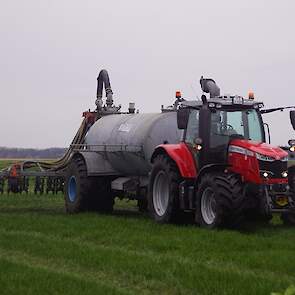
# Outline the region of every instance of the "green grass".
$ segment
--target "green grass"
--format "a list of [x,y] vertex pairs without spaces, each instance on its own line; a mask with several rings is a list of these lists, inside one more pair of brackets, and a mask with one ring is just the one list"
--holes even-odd
[[4,159],[6,160],[1,159],[0,162],[0,170],[7,167],[11,164],[17,162],[18,162],[18,160],[12,159],[6,159],[8,160]]
[[146,215],[138,212],[134,203],[118,202],[114,215],[101,215],[94,213],[86,213],[74,215],[65,215],[62,195],[45,195],[5,194],[0,196],[0,278],[1,294],[269,294],[273,292],[282,292],[295,282],[295,229],[282,226],[278,218],[268,226],[253,226],[240,230],[207,231],[194,226],[159,225],[155,223]]

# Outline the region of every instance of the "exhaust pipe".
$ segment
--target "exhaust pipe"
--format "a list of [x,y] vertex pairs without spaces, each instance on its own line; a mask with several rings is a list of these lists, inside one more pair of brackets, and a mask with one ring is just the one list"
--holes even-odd
[[102,97],[103,87],[104,86],[106,94],[107,100],[106,98],[106,103],[107,107],[111,107],[113,104],[113,92],[111,88],[109,77],[107,70],[103,69],[104,70],[101,70],[97,78],[97,94],[96,96],[97,98],[95,103],[97,107],[97,110],[101,110],[103,105]]
[[213,79],[205,79],[204,80],[203,75],[200,80],[201,87],[204,92],[206,93],[210,93],[210,98],[212,98],[220,96],[220,89],[217,85]]

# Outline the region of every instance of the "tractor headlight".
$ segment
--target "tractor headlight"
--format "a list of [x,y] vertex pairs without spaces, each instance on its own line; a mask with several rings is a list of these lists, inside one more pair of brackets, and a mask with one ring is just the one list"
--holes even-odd
[[268,178],[272,178],[274,175],[274,173],[270,171],[268,171],[260,170],[260,176],[266,179]]
[[275,159],[271,157],[258,153],[256,153],[256,157],[258,160],[271,162],[275,161]]
[[287,178],[288,177],[288,173],[289,172],[286,171],[282,172],[282,176],[283,178]]

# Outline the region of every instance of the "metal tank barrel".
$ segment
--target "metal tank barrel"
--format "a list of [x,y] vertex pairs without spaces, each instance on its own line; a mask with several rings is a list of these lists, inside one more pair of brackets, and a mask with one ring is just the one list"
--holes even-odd
[[112,167],[121,174],[128,175],[147,175],[151,167],[150,160],[155,147],[160,144],[167,143],[171,144],[179,142],[182,131],[177,128],[177,116],[176,112],[165,112],[163,113],[137,114],[118,114],[108,115],[101,118],[91,127],[85,138],[85,143],[88,149],[104,154],[105,159],[108,160]]

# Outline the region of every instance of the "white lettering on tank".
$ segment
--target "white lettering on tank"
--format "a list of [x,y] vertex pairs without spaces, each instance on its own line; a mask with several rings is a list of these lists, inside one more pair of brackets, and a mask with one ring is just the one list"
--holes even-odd
[[118,130],[118,131],[125,132],[129,132],[131,130],[132,126],[133,125],[126,123],[122,123],[124,124],[121,124]]

